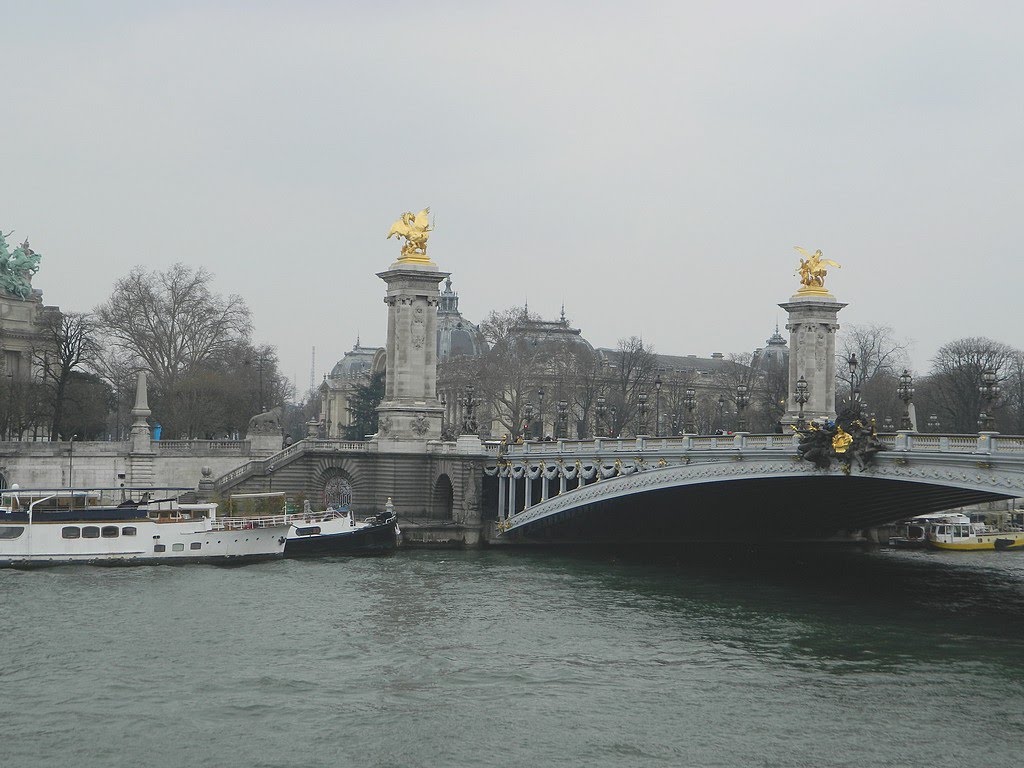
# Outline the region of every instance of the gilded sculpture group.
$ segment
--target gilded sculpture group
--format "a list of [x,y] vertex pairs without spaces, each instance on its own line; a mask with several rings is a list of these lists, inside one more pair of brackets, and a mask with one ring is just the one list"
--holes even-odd
[[822,250],[818,249],[812,254],[797,245],[794,249],[801,255],[799,269],[800,280],[804,289],[824,289],[824,279],[827,273],[826,266],[840,268],[839,264],[832,260],[823,258]]

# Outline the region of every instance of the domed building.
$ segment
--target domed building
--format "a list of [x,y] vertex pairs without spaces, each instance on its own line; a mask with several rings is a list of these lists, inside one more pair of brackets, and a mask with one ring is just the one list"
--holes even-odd
[[462,356],[479,356],[487,350],[487,344],[478,327],[461,316],[458,306],[458,295],[451,289],[451,278],[446,278],[445,287],[439,296],[437,332],[437,352],[439,360]]
[[319,388],[321,399],[321,409],[320,422],[324,436],[328,438],[347,438],[347,430],[352,424],[351,414],[349,410],[349,398],[356,384],[366,380],[374,373],[385,369],[386,354],[383,348],[361,346],[358,337],[355,345],[336,363]]

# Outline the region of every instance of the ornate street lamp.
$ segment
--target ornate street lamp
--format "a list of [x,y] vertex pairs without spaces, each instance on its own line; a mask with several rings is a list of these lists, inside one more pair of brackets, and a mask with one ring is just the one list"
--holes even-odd
[[928,426],[932,432],[940,432],[941,425],[938,416],[935,414],[931,414],[928,418]]
[[568,404],[566,400],[563,399],[558,401],[557,405],[558,427],[557,437],[561,439],[567,438]]
[[997,382],[995,370],[987,369],[982,374],[982,382],[979,388],[979,393],[986,404],[986,408],[981,414],[979,420],[979,427],[985,431],[995,431],[994,405],[1000,394],[1001,389]]
[[609,426],[609,436],[612,437],[613,436],[612,431],[617,428],[617,408],[614,404],[610,406],[610,411],[611,423]]
[[747,385],[743,384],[737,385],[736,402],[738,414],[737,427],[737,431],[746,432],[747,426],[744,416],[744,411],[749,403],[749,394]]
[[532,402],[527,402],[524,409],[523,439],[529,441],[532,436],[532,426],[534,414],[534,407]]
[[600,436],[604,436],[607,431],[606,421],[607,411],[606,398],[602,395],[598,395],[596,399],[596,418],[595,433]]
[[537,393],[539,400],[538,418],[539,422],[538,433],[538,439],[543,441],[544,437],[544,397],[545,393],[543,388],[539,388]]
[[463,403],[464,409],[464,415],[461,434],[475,434],[479,432],[475,416],[475,410],[476,400],[474,397],[474,389],[473,385],[466,385],[465,390],[465,395]]
[[638,436],[646,432],[646,420],[648,408],[648,396],[646,392],[640,392],[638,396],[637,421],[637,426],[636,433]]
[[655,436],[660,437],[660,401],[661,391],[663,383],[659,373],[655,378],[654,383],[656,394],[656,407],[655,430]]
[[724,411],[726,402],[724,394],[720,394],[717,400],[718,418],[718,429],[724,432]]
[[907,369],[905,369],[899,378],[899,382],[897,386],[897,394],[904,404],[904,413],[901,422],[901,430],[910,430],[912,427],[909,411],[909,406],[912,401],[914,393],[913,380]]
[[684,427],[684,431],[689,434],[696,434],[696,425],[694,419],[694,413],[697,403],[695,390],[691,388],[686,388],[683,401],[687,412],[687,419]]
[[855,375],[858,365],[858,361],[855,353],[851,353],[846,362],[849,368],[850,376],[851,408],[858,401],[855,383]]
[[809,398],[808,391],[810,386],[802,375],[796,383],[794,398],[799,405],[798,424],[797,422],[798,429],[802,430],[806,428],[806,423],[804,417],[804,406]]

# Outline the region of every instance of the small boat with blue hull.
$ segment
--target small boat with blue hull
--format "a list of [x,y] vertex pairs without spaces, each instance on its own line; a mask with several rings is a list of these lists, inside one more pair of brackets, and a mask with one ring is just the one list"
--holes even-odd
[[252,520],[266,519],[266,514],[253,516],[252,512],[280,512],[271,518],[286,520],[290,524],[285,551],[285,557],[299,557],[325,555],[369,555],[390,552],[396,548],[401,534],[390,498],[380,514],[357,521],[352,510],[331,508],[320,511],[313,511],[308,501],[304,502],[302,512],[289,512],[285,493],[232,494],[229,501],[230,516],[223,519],[227,525],[243,525]]
[[183,488],[21,489],[15,486],[0,492],[0,567],[27,567],[75,564],[106,565],[133,565],[175,563],[239,563],[283,557],[289,523],[262,523],[246,529],[232,529],[217,518],[216,503],[185,503],[178,500],[188,490]]

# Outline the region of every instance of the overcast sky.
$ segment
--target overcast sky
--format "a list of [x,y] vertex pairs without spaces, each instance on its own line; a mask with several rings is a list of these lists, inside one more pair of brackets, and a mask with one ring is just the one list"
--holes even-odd
[[316,346],[317,381],[355,341],[382,346],[387,324],[383,282],[374,275],[396,260],[400,246],[384,237],[400,213],[430,205],[436,219],[427,254],[452,277],[463,314],[472,321],[528,300],[530,309],[555,320],[561,307],[596,347],[638,334],[662,353],[703,355],[759,348],[785,314],[776,307],[798,289],[796,245],[818,249],[842,265],[825,283],[846,307],[839,322],[888,324],[912,344],[913,367],[924,373],[939,345],[977,334],[1024,347],[1020,326],[1024,81],[1024,4],[1017,2],[528,2],[163,2],[94,0],[59,3],[0,0],[3,46],[0,61],[0,226],[44,255],[34,285],[63,310],[89,311],[109,295],[113,282],[139,263],[160,270],[179,260],[214,272],[216,291],[243,295],[253,312],[256,339],[277,346],[284,373],[308,387],[311,347]]

